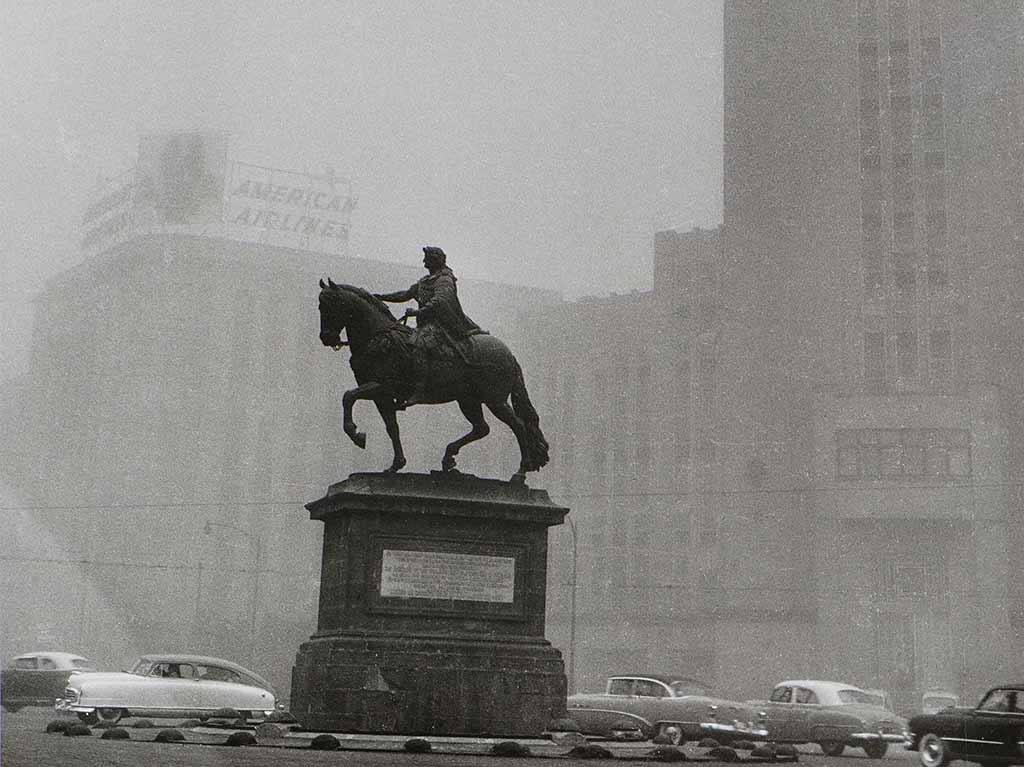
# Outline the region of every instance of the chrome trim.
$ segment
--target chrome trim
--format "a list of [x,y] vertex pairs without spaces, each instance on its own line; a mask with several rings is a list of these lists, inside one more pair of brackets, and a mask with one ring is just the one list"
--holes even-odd
[[887,742],[906,742],[906,737],[902,734],[886,733],[884,734],[876,732],[862,732],[860,733],[851,733],[848,737],[852,739],[863,740],[883,740]]

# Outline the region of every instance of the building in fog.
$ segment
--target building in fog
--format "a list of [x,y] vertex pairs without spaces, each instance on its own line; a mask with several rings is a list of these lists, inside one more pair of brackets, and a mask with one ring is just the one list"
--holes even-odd
[[[118,667],[142,651],[190,651],[229,657],[254,667],[287,693],[293,653],[315,628],[320,556],[320,527],[302,507],[352,471],[384,469],[391,463],[390,443],[372,403],[358,404],[354,414],[370,443],[359,451],[341,432],[341,393],[355,386],[346,351],[332,352],[319,342],[318,279],[329,277],[381,292],[407,287],[424,274],[419,268],[346,256],[345,195],[332,194],[325,180],[227,162],[215,151],[198,160],[190,133],[155,151],[158,182],[148,186],[138,168],[88,211],[83,263],[49,281],[38,297],[29,373],[6,388],[4,422],[17,425],[4,449],[5,480],[18,512],[49,535],[46,552],[18,547],[4,563],[8,587],[39,595],[34,623],[4,623],[2,645],[7,654],[44,645],[85,653],[104,666]],[[515,316],[520,310],[561,300],[553,292],[463,279],[460,292],[468,315],[516,349]],[[411,410],[400,417],[411,471],[438,468],[444,445],[469,429],[454,405]],[[511,476],[519,463],[515,440],[497,427],[489,438],[460,453],[460,468],[486,476]],[[182,176],[211,191],[209,201],[198,204],[182,187]],[[195,162],[172,162],[186,146]],[[142,142],[138,167],[146,166],[147,142]],[[459,271],[458,253],[449,253],[452,267]]]
[[530,345],[529,369],[541,371],[541,394],[534,398],[552,447],[552,462],[539,479],[558,501],[572,508],[566,525],[552,531],[548,636],[565,654],[571,687],[595,690],[606,674],[627,669],[661,669],[713,681],[716,626],[725,625],[735,605],[718,604],[706,595],[711,584],[713,542],[722,532],[708,500],[716,483],[712,413],[719,323],[716,268],[720,258],[720,231],[660,232],[655,239],[655,290],[590,299],[534,310],[523,322],[523,339],[545,338],[545,343]]
[[721,461],[730,485],[757,490],[741,478],[752,461],[765,467],[763,489],[732,509],[770,520],[798,517],[816,538],[794,541],[789,563],[794,571],[813,574],[813,624],[797,630],[805,640],[780,647],[774,661],[780,676],[794,675],[812,661],[819,673],[890,689],[907,704],[922,687],[946,685],[971,697],[994,679],[1014,672],[1021,603],[1009,557],[1020,519],[1022,234],[1021,17],[1019,4],[865,0],[855,3],[727,2],[725,13],[725,163],[722,301],[726,320],[721,387],[723,435],[739,448]]
[[[641,667],[700,673],[723,694],[752,698],[783,677],[825,677],[887,689],[910,711],[923,688],[943,685],[971,698],[993,680],[1016,673],[1024,598],[1013,574],[1022,523],[1022,243],[1021,22],[1019,4],[868,0],[828,3],[779,1],[725,3],[724,227],[708,268],[700,254],[707,231],[657,236],[654,293],[589,301],[555,310],[578,339],[551,351],[548,379],[567,361],[549,408],[561,500],[574,509],[577,531],[576,618],[552,624],[555,631],[575,634],[577,687],[595,684],[605,673]],[[677,261],[695,282],[679,284],[672,249],[687,254]]]

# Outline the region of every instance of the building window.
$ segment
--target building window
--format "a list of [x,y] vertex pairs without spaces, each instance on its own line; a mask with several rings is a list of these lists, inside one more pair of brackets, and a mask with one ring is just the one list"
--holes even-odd
[[930,376],[932,385],[938,388],[946,388],[950,385],[952,378],[952,341],[951,332],[947,329],[936,329],[931,331],[929,342]]
[[864,335],[864,377],[865,385],[869,390],[876,391],[884,389],[885,385],[885,338],[883,333],[871,332]]
[[917,374],[917,333],[912,331],[904,331],[896,333],[897,374],[900,379],[905,381],[915,378]]
[[837,478],[844,480],[905,479],[924,478],[957,479],[971,476],[969,437],[967,430],[949,429],[844,429],[835,432]]
[[916,289],[916,269],[912,254],[903,253],[894,255],[893,260],[892,274],[893,284],[896,299],[902,302],[911,302],[915,299]]
[[864,257],[863,265],[864,273],[864,289],[866,294],[869,299],[878,299],[883,297],[884,290],[883,260],[881,255],[877,253],[867,253]]

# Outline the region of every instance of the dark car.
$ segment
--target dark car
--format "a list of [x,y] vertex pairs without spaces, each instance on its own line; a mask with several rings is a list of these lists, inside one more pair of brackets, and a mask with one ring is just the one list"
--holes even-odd
[[61,697],[70,674],[75,671],[89,671],[95,668],[92,662],[81,656],[72,653],[47,651],[26,653],[13,658],[0,674],[0,701],[6,711],[13,712],[25,706],[52,706],[55,699]]
[[948,708],[935,713],[917,715],[909,720],[910,740],[909,749],[918,751],[921,764],[925,767],[945,767],[952,759],[977,762],[984,766],[1008,764],[1024,765],[1024,684],[996,687],[986,693],[975,708]]

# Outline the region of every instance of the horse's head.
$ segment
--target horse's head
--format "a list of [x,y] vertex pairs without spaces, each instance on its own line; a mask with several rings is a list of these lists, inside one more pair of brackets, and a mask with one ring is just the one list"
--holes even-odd
[[321,279],[319,283],[321,290],[319,297],[320,327],[319,338],[325,346],[336,347],[342,345],[341,336],[342,330],[347,330],[347,334],[351,340],[360,334],[372,334],[383,326],[398,322],[382,301],[363,289],[347,285],[338,285],[328,278],[327,285]]
[[341,332],[346,327],[347,315],[344,298],[340,287],[328,278],[328,285],[321,279],[319,283],[321,290],[319,297],[320,331],[319,335],[320,339],[325,346],[336,347],[341,345]]

